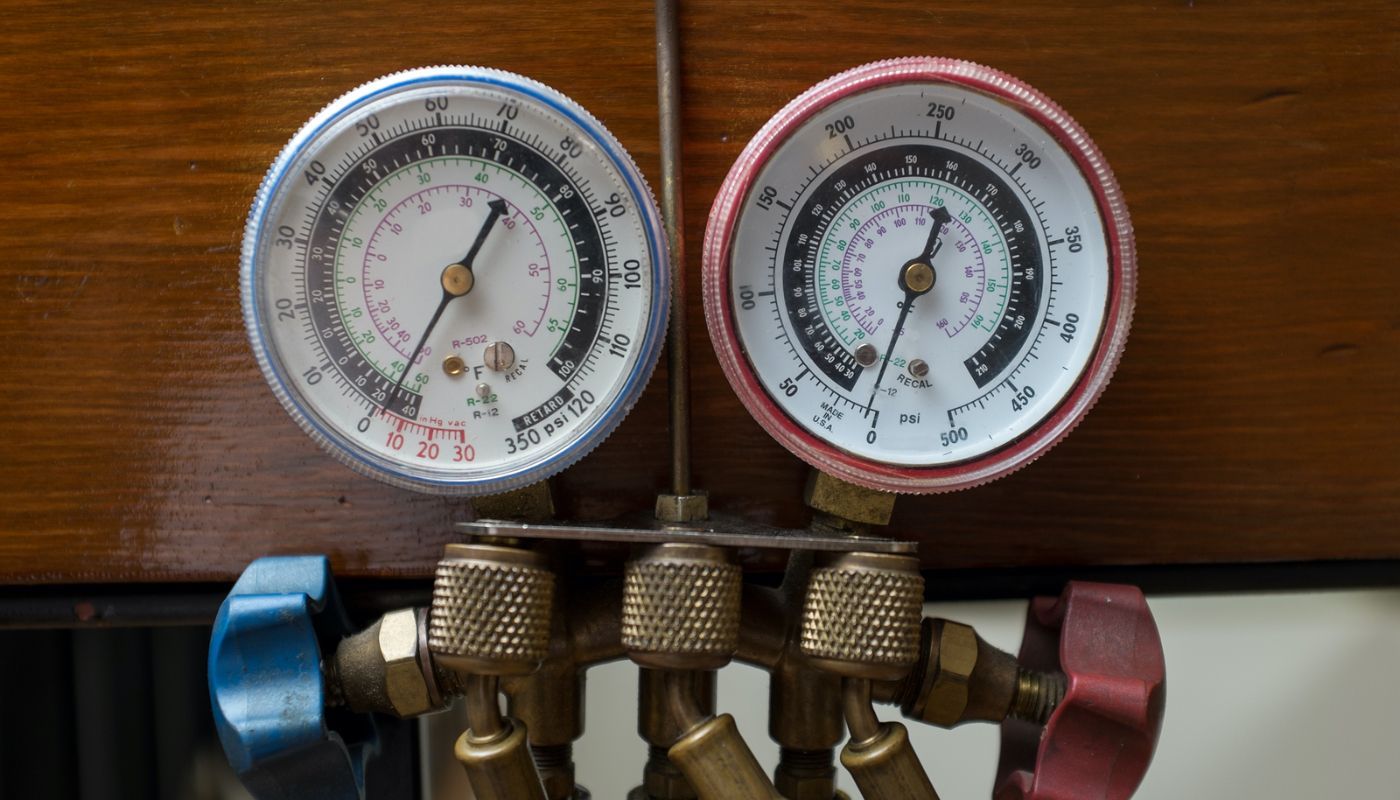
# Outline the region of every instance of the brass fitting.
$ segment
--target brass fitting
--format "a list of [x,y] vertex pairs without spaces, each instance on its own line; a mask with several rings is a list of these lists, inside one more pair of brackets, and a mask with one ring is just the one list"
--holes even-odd
[[351,710],[359,713],[374,712],[408,718],[439,710],[445,706],[444,693],[434,672],[425,637],[426,610],[406,608],[386,613],[371,626],[341,642],[334,655],[329,683],[334,683],[333,694]]
[[841,762],[851,774],[865,800],[938,800],[938,796],[920,763],[909,739],[907,729],[900,722],[881,723],[874,735],[858,741],[854,737],[842,751]]
[[700,800],[732,800],[736,798],[759,800],[783,800],[768,780],[762,767],[744,742],[731,714],[710,717],[689,729],[669,750],[669,757],[685,774]]
[[782,800],[738,731],[732,716],[726,714],[716,717],[701,709],[691,685],[691,672],[671,670],[659,673],[670,719],[684,731],[667,752],[668,760],[678,768],[699,800],[729,800],[736,797],[775,800]]
[[547,800],[528,746],[526,730],[517,720],[507,718],[501,730],[487,736],[478,736],[470,729],[461,734],[455,745],[454,754],[466,772],[474,796],[480,800]]
[[668,749],[693,726],[713,713],[714,677],[711,671],[727,664],[738,644],[742,572],[720,548],[675,543],[655,546],[640,554],[625,566],[622,612],[621,641],[629,657],[642,667],[639,683],[639,731],[650,747],[639,796],[659,800],[693,800],[697,795],[686,774],[668,758]]
[[648,752],[648,759],[644,769],[642,785],[634,788],[628,795],[628,800],[696,800],[698,795],[685,774],[670,760],[668,747],[650,746]]
[[1054,711],[1063,700],[1067,689],[1065,676],[1061,674],[1042,673],[1024,669],[1019,669],[1017,676],[1016,690],[1009,716],[1042,725],[1046,725]]
[[667,543],[653,547],[625,566],[622,641],[633,661],[651,668],[696,670],[717,669],[728,663],[738,645],[742,572],[720,548],[699,545]]
[[814,668],[800,653],[792,652],[785,655],[771,672],[769,684],[769,733],[782,747],[806,751],[829,750],[839,744],[845,732],[841,714],[841,679],[839,675]]
[[448,544],[436,572],[429,629],[429,645],[439,663],[458,672],[501,676],[533,673],[548,654],[554,579],[540,554],[517,548],[483,544]]
[[531,742],[530,751],[541,780],[547,800],[579,800],[590,796],[587,790],[577,786],[572,743],[556,745],[542,745]]
[[529,748],[526,725],[513,718],[502,718],[499,706],[499,677],[533,673],[549,653],[554,580],[540,554],[498,544],[449,544],[436,572],[429,629],[429,645],[437,661],[461,675],[468,728],[457,741],[456,753],[478,800],[546,800],[545,790]]
[[584,674],[574,657],[568,618],[563,607],[568,603],[557,595],[549,655],[535,672],[526,676],[510,676],[501,681],[508,700],[509,713],[528,728],[530,745],[549,800],[569,800],[577,795],[573,757],[573,742],[583,735],[584,693]]
[[551,490],[548,481],[542,481],[507,492],[475,498],[472,502],[473,509],[479,519],[504,519],[528,521],[540,521],[553,518],[555,511]]
[[[968,719],[969,698],[974,674],[979,663],[979,646],[985,644],[970,626],[943,620],[927,620],[924,624],[924,635],[929,643],[928,654],[936,654],[932,661],[926,659],[925,664],[934,668],[924,670],[922,692],[903,710],[910,716],[934,725],[951,727]],[[994,691],[1003,684],[999,681],[980,680],[976,683],[980,696],[993,701],[992,706],[1006,707],[998,702],[1002,693]],[[992,689],[993,697],[987,698],[987,689]],[[1014,671],[1014,658],[1010,664]]]
[[918,570],[918,560],[909,556],[871,553],[844,553],[812,572],[803,613],[800,648],[814,666],[847,677],[892,681],[903,676],[919,656],[919,627],[923,598],[923,580]]
[[655,508],[655,518],[661,522],[673,525],[682,525],[691,523],[702,522],[708,519],[708,493],[697,489],[690,494],[681,495],[671,494],[662,494],[657,497]]
[[866,553],[847,553],[812,571],[802,615],[801,649],[814,666],[844,677],[842,699],[850,739],[842,751],[841,761],[850,770],[866,800],[937,800],[937,796],[908,741],[906,730],[896,723],[880,724],[872,705],[872,680],[898,680],[916,662],[919,652],[923,583],[915,557]]
[[[742,572],[721,548],[668,542],[651,548],[625,565],[621,642],[632,660],[642,666],[660,671],[642,687],[643,735],[673,726],[679,735],[667,752],[668,762],[659,762],[654,741],[644,787],[645,794],[685,798],[692,792],[701,800],[725,800],[736,797],[779,798],[729,716],[714,717],[701,703],[706,699],[698,694],[696,673],[717,669],[730,661],[739,643]],[[662,696],[647,703],[648,687]],[[668,764],[678,768],[684,779],[672,772]]]
[[969,626],[944,619],[924,619],[921,628],[921,654],[918,664],[902,681],[882,683],[876,686],[877,699],[900,704],[906,717],[948,729],[967,722],[1000,723],[1010,716],[1044,724],[1064,694],[1064,676],[1043,674],[1022,669],[1014,656],[990,645]]
[[832,800],[837,796],[834,750],[844,736],[841,702],[841,677],[833,673],[815,669],[793,644],[783,655],[771,671],[769,686],[769,734],[780,746],[779,762],[774,771],[774,784],[782,796],[791,800]]
[[648,744],[648,759],[644,768],[642,786],[636,790],[635,797],[639,800],[696,800],[696,792],[679,768],[669,760],[668,749],[686,732],[691,721],[678,719],[670,710],[671,702],[667,694],[675,689],[670,682],[679,679],[687,682],[682,691],[696,703],[697,715],[707,717],[714,713],[716,674],[712,671],[692,671],[673,673],[642,667],[639,671],[638,694],[639,698],[638,733]]
[[866,526],[886,526],[891,518],[897,495],[865,488],[843,481],[819,470],[812,470],[809,474],[804,493],[804,502],[820,515],[824,523],[832,527],[854,529]]
[[788,800],[847,800],[847,796],[836,788],[836,770],[833,763],[834,748],[815,750],[798,750],[781,747],[778,766],[775,770],[774,785],[780,795]]

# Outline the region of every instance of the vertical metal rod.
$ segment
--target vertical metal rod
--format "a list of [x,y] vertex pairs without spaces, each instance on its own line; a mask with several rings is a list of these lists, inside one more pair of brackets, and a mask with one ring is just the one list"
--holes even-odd
[[688,360],[686,287],[681,162],[680,60],[676,0],[657,0],[655,8],[657,51],[657,74],[662,178],[661,182],[662,208],[667,235],[670,259],[672,298],[668,337],[668,383],[671,437],[671,493],[678,496],[691,495],[689,364]]

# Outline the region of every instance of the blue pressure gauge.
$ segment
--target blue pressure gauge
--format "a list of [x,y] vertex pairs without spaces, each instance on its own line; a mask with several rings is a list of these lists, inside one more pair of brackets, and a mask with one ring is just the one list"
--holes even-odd
[[613,431],[641,394],[660,352],[670,301],[664,232],[651,190],[618,140],[576,102],[536,81],[500,71],[473,67],[435,67],[392,74],[347,93],[312,118],[289,142],[268,172],[249,215],[242,255],[242,300],[253,351],[276,396],[301,428],[345,465],[396,486],[443,494],[491,494],[539,481],[576,462]]

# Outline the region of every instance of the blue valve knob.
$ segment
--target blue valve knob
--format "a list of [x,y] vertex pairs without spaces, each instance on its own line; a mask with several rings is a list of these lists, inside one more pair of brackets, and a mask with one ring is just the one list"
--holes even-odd
[[338,712],[333,726],[328,726],[321,654],[332,653],[340,640],[351,632],[349,622],[338,600],[326,556],[262,557],[247,567],[220,608],[213,629],[208,662],[209,686],[215,722],[226,756],[249,792],[258,800],[362,800],[364,793],[365,761],[377,751],[378,737],[371,717]]

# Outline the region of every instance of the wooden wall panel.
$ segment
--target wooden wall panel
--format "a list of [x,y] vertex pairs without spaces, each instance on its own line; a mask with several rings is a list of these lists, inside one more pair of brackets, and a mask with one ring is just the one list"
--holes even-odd
[[[686,215],[693,284],[707,207],[733,158],[768,116],[811,83],[866,60],[916,53],[970,58],[1014,73],[1051,95],[1088,128],[1117,170],[1137,226],[1142,281],[1134,330],[1117,379],[1077,433],[1036,464],[999,483],[955,495],[901,500],[894,532],[922,541],[926,563],[943,568],[1400,557],[1400,254],[1400,17],[1391,3],[1309,4],[914,3],[770,4],[695,1],[683,4]],[[401,9],[381,3],[49,4],[0,2],[0,397],[0,582],[223,581],[263,553],[330,552],[342,575],[425,576],[464,505],[382,487],[329,461],[286,418],[264,385],[244,340],[237,298],[238,240],[253,190],[278,149],[308,115],[354,85],[392,70],[434,63],[477,63],[526,73],[567,92],[601,117],[657,182],[653,27],[648,3],[564,2],[485,7],[426,0]],[[707,345],[697,293],[692,298],[697,478],[720,508],[784,526],[802,523],[800,464],[765,436],[735,401]],[[661,374],[616,436],[559,481],[565,512],[594,520],[648,504],[666,477],[664,379]]]

